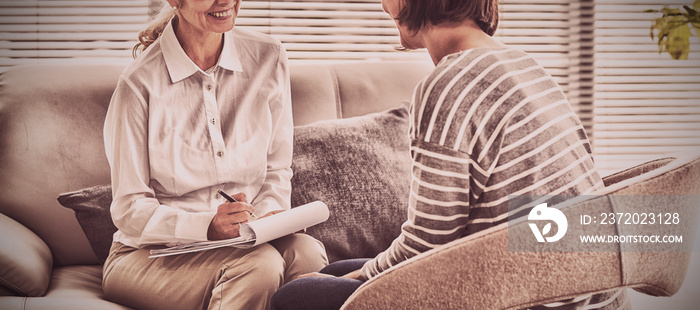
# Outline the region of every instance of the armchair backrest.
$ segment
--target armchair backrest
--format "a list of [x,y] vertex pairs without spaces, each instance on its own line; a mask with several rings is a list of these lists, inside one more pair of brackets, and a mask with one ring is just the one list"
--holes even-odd
[[[610,244],[612,251],[517,252],[509,250],[509,243],[520,238],[533,238],[526,219],[511,223],[507,223],[485,230],[410,259],[363,284],[347,301],[342,309],[518,309],[623,287],[628,287],[653,296],[669,296],[677,292],[683,282],[689,263],[690,251],[642,252],[616,244]],[[594,197],[575,202],[560,209],[570,219],[581,212],[582,208],[591,212],[634,212],[634,198],[655,200],[644,201],[645,205],[654,205],[664,212],[686,211],[689,218],[679,226],[684,236],[694,237],[698,219],[698,196],[700,192],[700,158],[696,156],[654,161],[612,176],[606,182],[609,186]],[[604,234],[639,234],[640,225],[606,225]],[[684,240],[683,244],[692,246],[693,240]],[[616,195],[628,195],[617,200]]]

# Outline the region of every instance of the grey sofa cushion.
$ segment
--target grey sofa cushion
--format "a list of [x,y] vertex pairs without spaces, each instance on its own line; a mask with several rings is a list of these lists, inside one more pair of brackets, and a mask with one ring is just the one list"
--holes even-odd
[[410,142],[408,136],[408,112],[406,106],[387,111],[344,119],[322,121],[295,128],[292,188],[292,206],[297,206],[316,200],[325,201],[331,212],[329,220],[319,225],[308,228],[307,232],[324,243],[330,261],[361,257],[373,257],[381,251],[386,249],[400,233],[400,227],[406,218],[406,210],[410,184]]
[[[410,179],[410,162],[408,132],[408,112],[406,106],[387,111],[344,119],[323,121],[295,128],[294,143],[292,190],[291,202],[293,207],[317,200],[323,201],[330,207],[331,215],[327,222],[309,228],[307,232],[324,243],[330,261],[349,258],[372,257],[388,247],[400,231],[400,227],[405,219]],[[117,230],[112,221],[109,212],[111,201],[111,186],[99,185],[63,194],[57,198],[60,204],[73,210],[97,257],[103,262],[108,255],[113,233]]]
[[117,230],[111,218],[109,210],[112,199],[111,185],[98,185],[91,187],[82,189],[77,191],[61,194],[57,199],[61,205],[74,211],[75,215],[93,250],[100,262],[104,262],[108,256],[114,234]]

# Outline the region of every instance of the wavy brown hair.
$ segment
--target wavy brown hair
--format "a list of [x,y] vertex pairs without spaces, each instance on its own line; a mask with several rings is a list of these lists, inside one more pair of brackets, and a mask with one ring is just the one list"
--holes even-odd
[[397,18],[398,22],[406,26],[409,31],[415,32],[424,27],[431,25],[437,25],[447,22],[459,22],[467,18],[473,19],[484,32],[491,36],[496,32],[499,20],[498,0],[401,0],[404,4],[403,8],[398,14]]
[[177,11],[176,7],[170,7],[166,2],[165,4],[158,14],[145,30],[141,31],[138,36],[138,43],[132,48],[132,56],[135,58],[159,37],[171,19],[176,15]]

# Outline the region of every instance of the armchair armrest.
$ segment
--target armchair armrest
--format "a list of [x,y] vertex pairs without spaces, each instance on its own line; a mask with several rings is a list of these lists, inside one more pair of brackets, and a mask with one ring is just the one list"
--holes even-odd
[[[504,223],[415,257],[386,271],[381,275],[368,281],[355,292],[344,305],[344,309],[518,309],[616,288],[621,286],[620,252],[579,253],[575,252],[513,252],[508,249],[508,223]],[[591,266],[597,266],[592,271]]]
[[53,260],[51,251],[42,239],[26,227],[4,214],[0,214],[0,288],[0,292],[7,293],[12,292],[20,296],[38,297],[44,295],[48,286],[52,270]]
[[[691,249],[686,248],[687,244],[678,249],[667,252],[647,251],[643,248],[631,249],[623,244],[610,243],[594,250],[587,249],[588,244],[577,245],[571,242],[557,243],[554,251],[524,250],[512,245],[536,242],[524,240],[534,238],[529,228],[527,218],[521,218],[477,233],[424,253],[395,266],[363,284],[345,303],[343,309],[519,309],[607,291],[619,288],[632,288],[650,295],[659,296],[670,296],[676,293],[684,280]],[[629,202],[649,197],[628,196],[624,199],[602,195],[579,200],[560,209],[570,219],[578,219],[582,210],[596,214],[619,211],[628,212]],[[655,206],[661,206],[667,210],[688,210],[682,215],[688,219],[679,226],[685,236],[693,236],[698,219],[697,196],[680,196],[671,204],[663,204],[663,200],[649,202]],[[602,235],[624,235],[640,233],[618,225],[606,225],[596,231]],[[582,228],[570,226],[567,233],[576,236],[584,235]]]
[[[509,233],[512,241],[532,236],[525,218],[500,225],[477,233],[424,253],[397,265],[363,284],[344,304],[343,309],[420,309],[424,308],[499,309],[518,309],[617,288],[628,287],[652,296],[671,296],[679,290],[685,278],[700,214],[697,207],[700,200],[700,154],[689,154],[672,160],[663,159],[646,166],[635,167],[620,177],[623,181],[612,182],[595,197],[571,202],[560,209],[570,219],[576,219],[582,208],[589,214],[632,212],[636,210],[651,210],[655,213],[678,212],[683,220],[671,230],[671,225],[639,226],[607,225],[596,231],[602,235],[639,235],[643,232],[662,235],[677,233],[684,236],[683,244],[671,245],[668,251],[651,251],[647,244],[635,245],[613,244],[605,251],[587,251],[577,247],[557,252],[518,252],[509,250]],[[643,205],[652,209],[639,209]]]

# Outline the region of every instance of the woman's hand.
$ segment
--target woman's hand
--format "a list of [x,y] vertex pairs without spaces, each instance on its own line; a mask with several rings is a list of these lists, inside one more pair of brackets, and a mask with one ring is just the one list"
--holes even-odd
[[362,280],[361,273],[361,269],[358,269],[343,276],[341,277],[346,278],[360,280]]
[[217,213],[212,220],[208,229],[207,236],[209,240],[219,240],[233,238],[240,236],[240,228],[242,224],[249,222],[254,211],[253,207],[247,201],[247,199],[244,193],[239,193],[232,196],[239,202],[227,202],[219,205]]
[[[335,277],[335,276],[327,274],[316,272],[311,272],[313,273],[309,273],[303,274],[298,276],[297,279],[308,277]],[[359,269],[342,276],[342,278],[347,278],[352,279],[361,280],[361,270]]]
[[335,277],[335,276],[327,274],[316,272],[313,272],[304,274],[298,276],[297,279],[309,277]]

